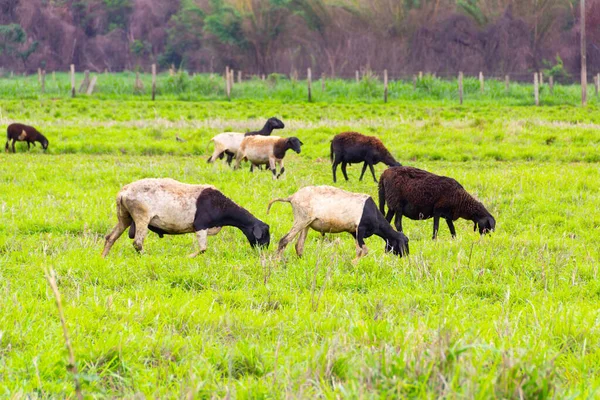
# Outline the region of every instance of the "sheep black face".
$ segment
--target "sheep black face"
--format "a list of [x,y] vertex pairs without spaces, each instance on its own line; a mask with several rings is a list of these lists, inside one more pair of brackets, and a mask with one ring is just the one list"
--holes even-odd
[[252,247],[268,247],[270,243],[270,238],[269,225],[261,222],[258,222],[251,228],[249,232],[245,232],[251,246]]
[[295,137],[292,137],[288,139],[288,148],[292,149],[293,150],[297,153],[299,154],[301,151],[301,147],[303,144],[299,139]]
[[49,141],[45,138],[44,137],[41,141],[42,148],[46,151],[49,145]]
[[267,124],[271,129],[281,129],[285,128],[285,127],[284,123],[280,120],[274,117],[268,119]]
[[490,233],[495,230],[496,220],[490,215],[480,219],[476,222],[474,224],[474,231],[478,229],[477,228],[478,226],[479,230],[480,235],[483,235],[487,233]]
[[397,237],[392,239],[386,239],[385,252],[392,252],[393,254],[401,257],[409,254],[409,246],[408,242],[409,242],[408,238],[404,234],[400,233]]

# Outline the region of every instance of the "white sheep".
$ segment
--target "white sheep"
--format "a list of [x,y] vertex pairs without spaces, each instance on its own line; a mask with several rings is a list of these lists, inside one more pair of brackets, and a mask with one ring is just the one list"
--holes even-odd
[[144,240],[149,230],[158,233],[161,238],[165,234],[196,233],[200,249],[189,256],[193,258],[207,249],[207,235],[216,235],[223,226],[234,226],[242,231],[252,246],[268,246],[270,241],[269,226],[256,218],[249,212],[236,204],[211,185],[197,185],[185,184],[169,178],[161,179],[143,179],[124,186],[118,194],[116,199],[118,223],[107,237],[102,255],[106,256],[114,243],[130,225],[129,238],[134,239],[133,246],[138,252],[142,252]]
[[[244,138],[236,155],[236,165],[234,169],[238,169],[242,161],[247,160],[252,163],[251,172],[254,166],[268,165],[273,174],[273,179],[277,179],[284,173],[285,169],[283,165],[283,160],[287,150],[292,149],[297,153],[301,153],[301,147],[303,144],[297,137],[283,138],[276,136],[249,136]],[[276,164],[280,166],[280,173],[277,175]]]
[[285,126],[282,121],[274,117],[268,119],[262,129],[258,131],[252,131],[244,133],[232,132],[225,132],[214,136],[211,140],[214,144],[214,151],[207,161],[208,163],[212,163],[218,158],[222,158],[225,153],[227,156],[227,162],[231,167],[232,160],[238,150],[241,143],[245,136],[253,136],[257,135],[264,136],[269,136],[274,129],[283,129]]
[[401,256],[408,253],[408,239],[402,232],[397,232],[392,228],[369,195],[350,192],[330,186],[309,186],[301,189],[288,198],[280,198],[272,200],[268,205],[267,214],[274,202],[289,202],[292,206],[294,217],[294,223],[291,229],[280,241],[278,247],[278,256],[280,256],[289,242],[293,240],[296,235],[300,235],[296,244],[296,252],[298,256],[302,255],[305,241],[309,228],[322,233],[333,233],[348,232],[355,238],[356,246],[356,260],[365,255],[369,252],[363,240],[375,234],[386,241],[385,251]]

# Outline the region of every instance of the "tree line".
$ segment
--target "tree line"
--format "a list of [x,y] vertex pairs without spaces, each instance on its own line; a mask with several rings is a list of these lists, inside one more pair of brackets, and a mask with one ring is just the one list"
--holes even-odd
[[[0,0],[0,62],[5,71],[66,70],[72,62],[82,69],[118,71],[139,68],[147,69],[152,62],[164,67],[174,66],[196,72],[220,72],[228,65],[237,70],[259,74],[275,72],[292,73],[310,68],[317,74],[348,77],[359,69],[388,70],[392,77],[412,74],[418,71],[455,76],[459,70],[471,75],[482,71],[488,75],[525,74],[544,68],[565,79],[578,71],[579,9],[574,0],[407,0],[179,0],[172,1],[142,0]],[[600,68],[600,0],[588,1],[587,12],[588,68],[591,74]]]

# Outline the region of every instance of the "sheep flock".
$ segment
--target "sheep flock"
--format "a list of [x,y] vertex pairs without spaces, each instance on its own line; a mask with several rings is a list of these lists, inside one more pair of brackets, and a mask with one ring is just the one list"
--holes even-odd
[[[297,237],[296,254],[302,256],[308,230],[312,229],[324,235],[346,232],[353,236],[356,247],[356,261],[368,253],[364,239],[376,234],[385,242],[385,251],[401,257],[409,254],[409,238],[404,234],[402,219],[423,220],[433,218],[433,239],[437,239],[440,218],[445,220],[452,236],[457,236],[453,222],[460,218],[471,221],[482,236],[495,230],[496,221],[484,205],[467,192],[456,180],[409,166],[402,166],[378,138],[355,132],[343,132],[331,138],[330,157],[332,165],[333,183],[337,182],[336,169],[340,165],[343,176],[348,181],[347,166],[356,163],[363,163],[359,181],[364,177],[367,167],[378,186],[378,204],[367,194],[350,192],[333,186],[305,186],[289,197],[272,199],[268,204],[267,215],[274,202],[286,202],[291,203],[294,221],[291,230],[279,240],[277,256],[281,257],[287,245]],[[215,235],[225,226],[235,227],[243,233],[252,247],[268,247],[270,243],[269,225],[229,198],[213,185],[182,183],[169,178],[137,180],[123,187],[116,197],[117,224],[107,236],[102,256],[106,257],[115,241],[128,229],[135,249],[141,253],[145,237],[151,231],[161,236],[175,234],[196,233],[198,250],[189,255],[193,258],[207,250],[207,237]],[[215,148],[207,162],[212,163],[227,156],[226,162],[236,170],[247,160],[250,164],[250,170],[261,169],[264,164],[275,179],[283,178],[285,170],[283,161],[289,150],[300,155],[303,141],[295,136],[284,137],[271,135],[274,130],[285,129],[285,124],[276,117],[268,119],[261,130],[246,132],[223,132],[209,139]],[[46,151],[49,141],[36,128],[18,123],[8,125],[5,151],[15,153],[15,141],[27,141],[28,147],[38,141]],[[377,181],[373,165],[383,162],[388,167]]]

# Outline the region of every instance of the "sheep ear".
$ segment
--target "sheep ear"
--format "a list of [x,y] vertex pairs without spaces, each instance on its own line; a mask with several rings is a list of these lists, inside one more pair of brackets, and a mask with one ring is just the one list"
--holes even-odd
[[304,145],[304,143],[298,139],[298,140],[300,144],[300,145]]
[[255,226],[253,229],[253,235],[254,235],[256,239],[261,239],[263,233],[261,228],[259,226]]

